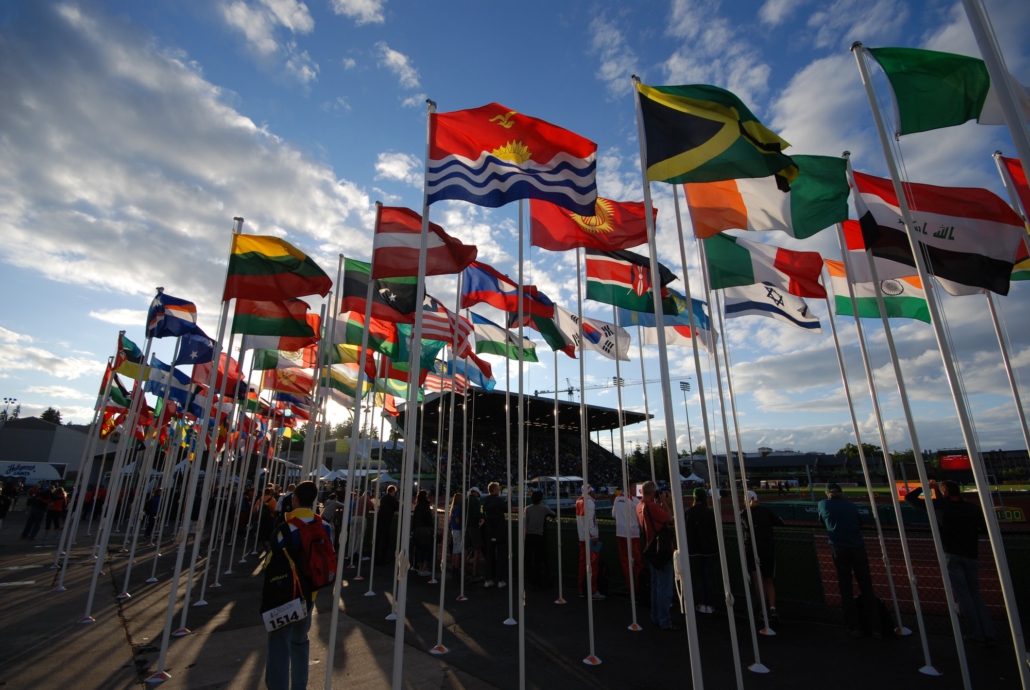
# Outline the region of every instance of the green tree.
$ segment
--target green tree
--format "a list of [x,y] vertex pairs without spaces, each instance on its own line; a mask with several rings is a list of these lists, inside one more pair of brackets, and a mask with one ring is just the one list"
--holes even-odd
[[[847,443],[844,447],[838,450],[836,454],[843,454],[850,460],[859,460],[858,446],[852,443]],[[882,456],[882,449],[878,446],[872,444],[862,443],[862,449],[867,459],[878,456]]]
[[911,448],[903,451],[894,451],[890,452],[890,456],[892,464],[910,463],[914,463],[914,452]]
[[62,424],[62,416],[60,411],[51,406],[42,412],[39,419],[59,425]]
[[5,409],[6,410],[0,410],[0,421],[4,422],[12,420],[19,418],[21,410],[21,405],[19,404],[9,411]]
[[707,456],[707,448],[703,445],[698,445],[691,454],[694,456]]

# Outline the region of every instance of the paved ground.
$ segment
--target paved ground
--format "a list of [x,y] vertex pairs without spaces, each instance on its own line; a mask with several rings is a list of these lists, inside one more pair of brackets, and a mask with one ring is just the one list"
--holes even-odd
[[[125,557],[113,553],[92,612],[98,623],[86,626],[74,622],[83,615],[90,574],[84,535],[73,555],[64,593],[53,593],[55,541],[24,542],[18,538],[23,516],[14,512],[0,528],[0,684],[5,688],[139,688],[155,667],[173,561],[171,548],[159,562],[157,584],[147,585],[154,550],[143,553],[133,571],[130,599],[120,604],[115,598],[124,576]],[[581,663],[588,650],[586,602],[566,587],[567,606],[555,606],[556,589],[526,593],[527,688],[580,687],[683,687],[690,682],[686,633],[661,631],[651,625],[646,607],[637,611],[644,631],[631,633],[629,598],[613,596],[595,606],[595,649],[603,664],[592,668]],[[962,685],[950,636],[930,636],[931,659],[944,676],[932,679],[916,672],[923,660],[917,636],[891,640],[850,639],[842,627],[785,620],[779,625],[777,637],[759,637],[761,661],[773,671],[765,676],[742,671],[746,688],[807,688],[829,684],[837,688],[958,688]],[[444,643],[452,652],[439,658],[426,653],[436,642],[439,588],[415,577],[409,590],[404,683],[407,688],[518,688],[518,628],[502,624],[508,614],[508,591],[468,586],[468,602],[456,603],[453,582],[447,588]],[[167,667],[173,677],[165,688],[254,688],[263,686],[265,634],[257,613],[261,581],[255,557],[245,565],[233,564],[234,574],[220,576],[222,588],[207,590],[208,607],[190,607],[188,623],[194,634],[172,642]],[[343,591],[333,687],[386,688],[390,683],[394,624],[384,618],[392,608],[386,568],[377,570],[373,597],[365,597],[368,581],[349,581]],[[728,622],[724,612],[698,620],[705,682],[711,688],[735,687]],[[996,649],[969,649],[972,685],[978,688],[1019,688],[1013,652],[1004,643]],[[310,687],[322,687],[329,622],[329,600],[323,593],[316,603],[312,640]],[[744,667],[755,660],[745,615],[736,621]]]

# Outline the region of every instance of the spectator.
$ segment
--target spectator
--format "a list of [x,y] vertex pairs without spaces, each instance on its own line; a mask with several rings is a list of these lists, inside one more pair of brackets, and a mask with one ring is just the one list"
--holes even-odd
[[640,592],[640,575],[644,568],[640,543],[640,536],[639,523],[636,517],[636,507],[639,503],[639,499],[632,495],[621,494],[613,500],[613,516],[615,521],[616,535],[624,577],[628,588],[630,582],[629,555],[632,554],[633,580],[634,593]]
[[396,485],[389,485],[384,496],[380,498],[376,513],[377,551],[376,560],[380,565],[389,564],[392,568],[393,560],[389,557],[394,551],[394,546],[389,537],[394,515],[401,507],[396,497],[397,489]]
[[108,492],[106,485],[101,485],[96,493],[95,500],[95,504],[90,515],[101,519]]
[[500,484],[492,481],[488,486],[488,496],[483,502],[483,540],[486,547],[486,580],[482,586],[503,588],[507,587],[506,575],[508,552],[506,501],[500,497]]
[[163,489],[159,487],[154,489],[152,495],[147,501],[144,506],[144,513],[146,517],[145,530],[145,538],[150,539],[155,525],[159,517],[160,505]]
[[577,499],[575,507],[579,540],[579,564],[578,581],[580,597],[586,597],[587,583],[586,576],[588,552],[590,560],[590,594],[594,600],[602,600],[606,597],[598,591],[598,580],[600,560],[599,556],[600,542],[595,506],[595,492],[593,487],[589,485],[583,485],[583,495]]
[[270,546],[270,536],[274,524],[275,508],[276,502],[273,496],[273,489],[269,488],[265,488],[261,502],[256,504],[255,508],[258,512],[259,517],[257,541],[267,550]]
[[5,491],[0,494],[0,527],[1,529],[3,520],[7,515],[11,508],[13,501],[5,487]]
[[708,492],[701,486],[693,491],[693,505],[686,513],[686,532],[691,569],[695,608],[699,613],[711,614],[715,612],[716,592],[716,573],[718,552],[717,523],[714,513],[708,505]]
[[[932,502],[940,527],[940,532],[952,586],[956,593],[961,611],[970,629],[966,639],[980,645],[995,646],[995,627],[980,593],[978,555],[980,534],[987,534],[983,512],[974,503],[963,500],[959,486],[956,482],[949,480],[940,483],[940,491],[936,481],[930,480],[929,487],[938,495]],[[921,486],[912,489],[905,497],[906,502],[924,511],[928,510],[925,500],[919,500],[923,490]]]
[[357,560],[361,558],[364,542],[367,517],[373,506],[372,498],[368,492],[362,492],[355,500],[352,507],[352,517],[349,530],[348,539],[349,546],[348,551],[351,567],[356,567]]
[[[667,536],[673,523],[673,516],[666,504],[664,492],[657,492],[655,482],[647,481],[642,485],[643,500],[637,507],[639,522],[644,535],[645,552],[651,548],[655,549],[656,556],[647,563],[651,574],[651,621],[665,630],[681,630],[680,626],[671,620],[671,605],[674,587],[673,547],[671,538]],[[651,544],[658,539],[653,548]]]
[[548,507],[543,504],[543,493],[538,490],[531,494],[531,505],[526,507],[525,520],[525,543],[526,573],[527,583],[541,588],[549,586],[549,577],[547,564],[545,534],[546,521],[548,517],[555,517],[555,513]]
[[[749,526],[747,509],[741,510],[741,517],[744,528],[744,542],[748,571],[758,597],[758,587],[763,588],[768,609],[769,623],[779,623],[779,617],[776,607],[775,574],[775,536],[773,528],[786,525],[782,519],[767,507],[759,505],[759,500],[755,491],[748,491],[748,498],[753,525],[753,530]],[[759,562],[757,569],[754,560],[754,550],[757,550]],[[752,546],[752,531],[754,538],[757,549]]]
[[412,560],[417,564],[416,568],[420,577],[427,577],[432,575],[431,564],[433,533],[435,528],[434,511],[430,503],[427,490],[423,489],[418,491],[412,511],[411,527],[412,531],[412,538],[415,548],[415,556]]
[[67,496],[63,488],[59,487],[52,491],[52,498],[48,507],[45,520],[44,535],[44,539],[50,539],[49,531],[52,525],[54,528],[54,538],[58,538],[61,531],[62,521],[67,505]]
[[35,540],[39,530],[47,513],[52,494],[49,490],[43,491],[37,491],[28,499],[27,506],[28,516],[21,537],[22,539]]
[[484,541],[483,530],[484,522],[480,499],[481,493],[478,487],[474,486],[470,489],[467,501],[466,540],[467,549],[471,551],[472,561],[472,576],[469,582],[477,582],[481,579],[478,575],[478,566],[483,557]]
[[456,492],[452,498],[449,511],[448,526],[450,530],[452,551],[450,559],[450,568],[455,573],[459,572],[463,540],[462,527],[462,493]]
[[295,490],[295,484],[290,483],[287,488],[287,492],[278,497],[275,508],[275,512],[278,522],[285,520],[285,515],[293,510],[293,493]]
[[323,520],[330,523],[333,527],[335,533],[339,534],[344,508],[344,504],[337,500],[337,493],[331,493],[324,503],[320,514]]
[[871,635],[875,638],[882,637],[881,628],[872,622],[879,621],[879,611],[873,589],[864,539],[861,533],[859,512],[853,503],[844,498],[841,487],[835,483],[829,483],[826,488],[827,498],[818,503],[818,516],[827,528],[833,559],[837,574],[842,605],[847,625],[853,637],[863,637],[862,626],[857,612],[853,595],[852,572],[858,585],[866,619],[870,624]]
[[[310,582],[303,574],[303,570],[299,567],[301,592],[307,606],[308,615],[302,619],[268,634],[266,669],[266,687],[270,690],[299,690],[307,688],[309,659],[309,646],[308,634],[311,625],[312,609],[315,592]],[[302,545],[298,527],[293,523],[298,520],[310,524],[317,521],[322,525],[331,544],[333,540],[332,528],[313,512],[313,505],[319,492],[314,482],[305,481],[296,486],[293,495],[296,508],[286,515],[284,524],[275,530],[272,541],[272,545],[265,570],[266,574],[265,587],[269,587],[269,573],[281,571],[274,562],[289,558],[299,565],[303,563]],[[263,604],[262,611],[274,608]]]

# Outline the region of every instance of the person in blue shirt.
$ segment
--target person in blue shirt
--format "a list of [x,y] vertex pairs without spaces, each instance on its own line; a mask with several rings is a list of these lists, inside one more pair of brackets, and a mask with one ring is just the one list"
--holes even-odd
[[[827,498],[818,503],[818,514],[821,522],[826,526],[837,576],[846,623],[852,636],[857,638],[864,636],[855,601],[861,602],[864,610],[865,620],[869,622],[870,632],[874,638],[882,637],[879,621],[880,617],[872,582],[858,510],[852,502],[844,498],[841,487],[835,483],[829,483],[826,488]],[[852,573],[861,593],[857,600],[853,597]]]

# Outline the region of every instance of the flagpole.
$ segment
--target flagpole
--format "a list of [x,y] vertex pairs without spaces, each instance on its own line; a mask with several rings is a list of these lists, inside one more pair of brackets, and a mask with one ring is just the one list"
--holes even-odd
[[[1013,83],[986,13],[986,9],[979,0],[962,0],[963,6],[989,75],[991,84],[996,86],[999,102],[1025,174],[1030,180],[1030,134],[1015,95]],[[1021,663],[1021,678],[1026,682],[1026,676]]]
[[[586,502],[589,498],[588,491],[589,484],[588,471],[588,418],[585,401],[584,342],[582,298],[582,270],[581,261],[582,249],[576,248],[577,317],[580,385],[580,434],[582,477],[582,494],[580,498],[584,504],[584,521],[586,521]],[[587,540],[579,543],[578,547],[584,551],[582,557],[585,562],[585,583],[579,583],[581,593],[585,587],[587,600],[589,655],[583,660],[584,664],[595,666],[600,665],[602,661],[595,655],[595,646],[593,604],[592,552],[589,531],[590,525],[586,524]]]
[[[519,689],[525,690],[526,686],[525,592],[525,508],[526,468],[524,383],[524,291],[524,200],[520,199],[518,203],[519,251],[519,263],[517,288],[518,310],[518,366],[519,372],[518,395],[518,458],[517,465],[519,498],[518,539],[519,574],[519,622],[523,623],[519,627]],[[515,585],[511,580],[512,565],[510,555],[511,547],[509,539],[509,598]],[[511,531],[510,502],[511,491],[509,489],[509,536]]]
[[[242,564],[246,563],[246,549],[253,522],[255,510],[263,492],[259,490],[258,481],[259,473],[262,467],[262,452],[257,452],[254,461],[254,476],[252,481],[253,495],[248,511],[249,511],[246,529],[241,551],[241,560],[237,563]],[[255,402],[254,420],[256,424],[261,412],[261,395],[263,388],[263,374],[258,383]],[[250,444],[249,455],[254,455],[258,444]],[[230,554],[230,567],[234,556],[235,536]],[[266,431],[262,436],[268,441],[267,434],[272,430],[266,426]],[[273,415],[269,414],[269,424]]]
[[[436,106],[431,100],[427,100],[427,130],[423,210],[417,283],[416,314],[411,346],[411,357],[409,365],[409,377],[419,364],[422,337],[429,222],[428,187],[428,173],[431,129]],[[393,690],[403,690],[403,660],[408,578],[407,564],[408,558],[408,543],[402,543],[400,551],[402,568],[398,599],[399,609],[395,627],[395,637],[392,682]],[[402,506],[409,506],[402,516],[402,534],[410,533],[411,515],[411,480],[414,446],[409,440],[414,430],[418,386],[409,381],[407,413],[406,421],[410,431],[405,440],[404,461],[402,468]]]
[[[858,336],[859,345],[880,441],[882,457],[889,484],[892,503],[899,532],[899,540],[913,599],[913,603],[925,661],[924,667],[935,671],[931,662],[923,617],[919,599],[917,583],[906,534],[900,501],[896,489],[896,481],[891,462],[885,429],[878,399],[872,367],[870,363],[864,330],[862,325],[853,285],[849,277],[847,283]],[[842,257],[847,275],[852,276],[848,251],[841,224],[837,222],[836,227],[838,240],[842,253]],[[906,628],[902,627],[900,631],[902,635],[912,634]],[[886,548],[885,543],[882,547],[886,560]]]
[[[69,554],[78,526],[78,519],[84,495],[83,486],[83,474],[88,479],[88,472],[91,468],[87,463],[87,456],[92,445],[99,421],[103,416],[102,412],[106,407],[106,398],[109,393],[109,381],[98,394],[97,403],[94,409],[94,417],[88,428],[86,440],[83,446],[77,473],[68,504],[70,508],[71,519],[65,519],[64,528],[58,531],[58,544],[51,570],[58,570],[61,556]],[[65,591],[59,587],[53,591]],[[110,368],[111,361],[107,364]]]
[[[632,514],[627,514],[626,507],[630,509],[634,508],[629,488],[625,441],[622,394],[623,385],[621,375],[620,360],[616,351],[616,371],[618,418],[620,437],[621,465],[624,497],[625,497],[623,521],[637,520],[636,511],[632,509]],[[636,595],[636,577],[634,572],[632,527],[626,524],[626,540],[628,572],[628,585],[630,597],[632,622],[628,629],[635,632],[643,631],[637,620]],[[618,310],[613,304],[613,321],[617,330],[621,327]]]
[[558,350],[553,351],[554,363],[554,449],[555,471],[555,502],[558,574],[558,597],[554,603],[562,605],[567,603],[563,596],[562,563],[562,550],[561,535],[562,531],[561,514],[560,469],[559,452],[559,419],[560,413],[559,409],[558,376]]
[[[104,440],[104,444],[101,450],[101,461],[98,470],[97,490],[96,490],[93,503],[90,510],[90,515],[87,524],[87,536],[91,535],[92,524],[94,520],[98,501],[97,502],[96,496],[102,486],[101,481],[103,473],[103,467],[106,462],[111,437],[113,434],[113,429]],[[91,550],[92,557],[97,558],[92,550],[97,546],[94,544]]]
[[[505,400],[506,462],[505,486],[507,487],[507,512],[506,516],[508,584],[513,585],[512,581],[511,516],[512,512],[511,505],[512,484],[511,477],[511,433],[510,424],[511,420],[510,409],[511,396],[510,391],[510,358],[505,355],[505,369],[506,377]],[[508,595],[508,618],[503,621],[506,626],[518,625],[513,615],[513,587],[509,586]],[[494,561],[496,568],[496,555]]]
[[[150,545],[155,547],[151,576],[146,582],[150,584],[157,582],[156,574],[157,566],[160,556],[163,528],[170,512],[174,482],[174,470],[177,454],[173,455],[171,451],[172,445],[180,447],[178,443],[172,442],[165,451],[164,468],[162,480],[162,496],[159,502],[160,508],[159,514],[156,518],[156,534],[151,539]],[[179,434],[180,424],[176,421],[175,428],[175,438]]]
[[[431,556],[430,579],[427,584],[440,584],[436,577],[436,561],[438,550],[438,538],[440,530],[439,523],[439,497],[440,469],[443,426],[443,390],[440,390],[437,403],[438,413],[438,426],[436,438],[436,449],[433,512],[434,523]],[[418,375],[421,377],[421,370]]]
[[[466,549],[468,530],[468,514],[470,479],[469,475],[471,451],[471,434],[466,438],[466,432],[468,428],[468,392],[470,385],[468,381],[468,364],[466,361],[465,368],[467,382],[462,401],[462,481],[463,487],[462,520],[462,539],[460,561],[460,581],[459,594],[456,600],[460,602],[468,600],[465,592]],[[456,373],[457,361],[457,354],[452,352],[452,364]],[[470,312],[466,308],[466,316]],[[475,558],[475,550],[472,557]],[[473,527],[478,529],[479,525]]]
[[[188,537],[188,528],[195,496],[198,477],[203,458],[199,456],[196,460],[196,467],[190,472],[189,485],[186,491],[183,525],[176,537],[179,543],[176,561],[172,577],[165,623],[156,671],[148,678],[147,683],[160,683],[170,679],[171,675],[165,671],[169,643],[172,632],[171,628]],[[211,398],[210,403],[214,403],[214,391],[221,351],[221,340],[225,332],[228,316],[228,301],[222,300],[217,334],[212,351],[212,363],[207,390]],[[211,405],[205,406],[201,426],[205,449],[207,445],[207,425],[210,417]],[[241,234],[244,220],[242,217],[235,217],[232,235]],[[184,602],[183,611],[188,610],[188,597]],[[222,381],[228,378],[228,369]],[[228,277],[228,265],[226,271],[226,281]]]
[[[454,328],[451,355],[452,360],[447,450],[447,468],[445,482],[445,502],[449,507],[453,502],[450,491],[454,459],[453,433],[456,396],[455,388],[457,376],[456,355],[458,343],[458,329]],[[445,509],[441,554],[441,571],[438,616],[437,643],[429,652],[435,655],[446,654],[449,650],[443,643],[445,600],[449,556],[447,548],[451,517]],[[462,292],[463,273],[459,273],[456,286],[455,315],[460,314],[460,299]],[[439,462],[442,430],[437,437],[438,452],[437,473],[439,477]],[[439,413],[441,431],[443,415],[442,402],[444,397],[441,390]],[[465,496],[463,492],[462,497],[462,515],[464,515],[464,506]],[[435,538],[434,540],[434,559],[435,557]],[[468,385],[466,376],[466,391]],[[464,532],[462,536],[464,542]]]
[[[994,151],[993,157],[1010,201],[1010,205],[1017,214],[1020,215],[1024,223],[1027,224],[1028,218],[1028,211],[1024,206],[1022,200],[1017,193],[1014,187],[1014,182],[1008,172],[1001,159],[1002,155],[1002,151]],[[1030,235],[1024,232],[1023,237],[1024,245],[1030,252]]]
[[[649,404],[647,390],[647,382],[643,349],[643,333],[642,328],[638,323],[637,332],[638,348],[641,370],[641,376],[644,402],[648,444],[648,453],[650,462],[651,476],[652,483],[657,481],[654,458],[653,440],[651,426],[651,416],[649,410]],[[685,283],[687,282],[686,273],[686,269],[684,268]],[[689,296],[689,288],[687,292]]]
[[[965,403],[950,347],[942,325],[937,303],[932,290],[927,290],[926,297],[933,329],[941,354],[963,437],[970,459],[985,519],[1008,616],[1014,647],[1019,664],[1020,676],[1023,685],[1030,687],[1030,671],[1028,667],[1025,643],[1013,585],[999,525],[990,494],[990,487],[969,413]],[[927,268],[921,248],[911,232],[914,224],[891,150],[889,140],[872,89],[865,62],[862,58],[863,49],[860,42],[852,46],[858,64],[899,205],[920,280],[924,286],[930,285]],[[968,685],[968,674],[956,615],[952,609],[953,623],[965,680]],[[920,448],[914,447],[918,467],[925,475]],[[936,530],[935,520],[931,520],[931,526]],[[944,572],[945,582],[951,580]],[[877,294],[881,297],[878,283]],[[883,312],[880,317],[887,319]]]
[[[860,461],[879,541],[897,625],[894,631],[900,635],[912,634],[903,626],[892,571],[875,496],[872,486],[872,482],[856,416],[844,359],[835,323],[833,306],[827,294],[825,301],[839,367],[841,372],[843,388],[851,419]],[[827,286],[831,283],[828,276],[823,280]],[[893,484],[889,490],[894,491]]]
[[[323,359],[328,353],[323,346],[329,336],[328,327],[326,331],[326,338],[320,338],[318,342],[316,364],[314,368],[314,409],[309,422],[308,437],[305,441],[302,462],[301,480],[305,479],[313,469],[314,455],[314,448],[318,440],[318,421],[322,416],[322,407],[324,403],[324,386],[321,379]],[[322,303],[320,310],[320,324],[326,325],[327,303]],[[331,293],[327,298],[331,301]]]
[[[738,553],[744,584],[745,604],[749,621],[749,629],[753,647],[754,663],[747,666],[754,673],[768,673],[769,669],[761,663],[756,630],[757,627],[748,583],[750,576],[746,572],[746,556],[743,543],[743,533],[740,521],[740,508],[733,462],[720,363],[717,346],[713,343],[712,350],[708,353],[715,368],[715,378],[725,443],[725,454],[727,477],[729,485],[734,525],[737,539]],[[707,258],[703,241],[698,241],[699,255],[703,289],[713,318],[719,308],[718,304],[713,304],[707,268]],[[736,625],[734,611],[734,598],[730,589],[729,572],[724,561],[723,570],[723,578],[732,642],[736,642]],[[739,646],[734,645],[734,667],[738,688],[743,689]],[[721,506],[715,510],[718,527],[717,536],[722,530]],[[726,336],[722,323],[719,322],[723,342]],[[743,454],[738,442],[738,458]],[[713,492],[713,496],[722,492],[716,488]],[[678,198],[674,192],[674,198],[678,209]],[[692,303],[689,311],[693,313]]]

